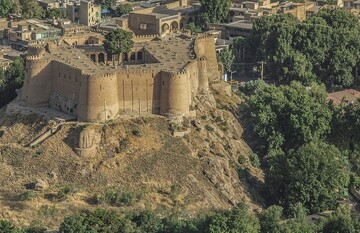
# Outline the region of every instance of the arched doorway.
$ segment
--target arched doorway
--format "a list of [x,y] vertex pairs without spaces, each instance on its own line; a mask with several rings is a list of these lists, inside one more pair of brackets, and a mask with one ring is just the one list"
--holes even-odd
[[173,31],[178,29],[179,27],[179,25],[177,21],[173,21],[171,24],[171,30]]
[[98,58],[98,62],[101,63],[105,63],[105,58],[104,53],[99,53]]
[[168,31],[169,31],[170,28],[168,24],[166,23],[164,23],[161,28],[161,32],[164,33]]
[[91,60],[95,62],[96,62],[96,55],[95,54],[91,54],[90,57]]
[[180,22],[180,29],[182,29],[186,26],[187,22],[185,18],[182,18]]

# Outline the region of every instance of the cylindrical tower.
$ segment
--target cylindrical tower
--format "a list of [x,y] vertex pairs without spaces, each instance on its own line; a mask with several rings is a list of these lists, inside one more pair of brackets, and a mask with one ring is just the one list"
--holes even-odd
[[99,122],[103,122],[107,120],[115,119],[118,115],[119,110],[117,82],[116,73],[111,74],[95,75],[89,75],[85,78],[84,83],[86,83],[82,88],[80,92],[79,103],[79,109],[78,118],[80,121]]
[[161,101],[164,101],[161,107],[161,114],[168,115],[181,115],[188,114],[189,110],[190,102],[190,97],[189,92],[190,86],[188,76],[184,70],[168,78],[167,83],[168,84],[161,87],[166,89],[162,90]]
[[205,57],[200,57],[198,60],[198,74],[199,84],[198,91],[208,91],[209,89],[209,83],[208,74],[207,70],[206,63],[207,62]]
[[51,90],[52,80],[52,71],[51,60],[47,59],[43,59],[42,56],[36,55],[32,56],[28,56],[26,59],[26,70],[23,88],[22,89],[21,100],[26,103],[30,105],[47,105],[48,103]]

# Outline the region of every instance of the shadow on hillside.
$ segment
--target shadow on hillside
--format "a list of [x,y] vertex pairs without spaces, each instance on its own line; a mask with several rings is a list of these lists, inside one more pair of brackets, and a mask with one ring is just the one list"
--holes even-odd
[[80,133],[82,132],[83,128],[84,127],[70,127],[68,131],[65,138],[63,140],[64,143],[71,148],[78,148],[79,146],[79,141]]

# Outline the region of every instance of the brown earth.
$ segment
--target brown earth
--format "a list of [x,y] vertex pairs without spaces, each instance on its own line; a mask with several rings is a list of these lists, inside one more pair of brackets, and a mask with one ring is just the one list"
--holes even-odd
[[[161,214],[166,214],[175,211],[191,216],[203,210],[216,209],[227,209],[239,202],[247,202],[254,211],[261,210],[261,199],[256,192],[263,182],[263,175],[261,170],[253,167],[249,161],[250,149],[242,137],[243,129],[232,112],[236,112],[240,99],[234,95],[229,97],[220,90],[213,90],[214,95],[206,93],[197,98],[192,109],[196,110],[196,116],[182,121],[158,116],[153,116],[123,119],[110,122],[104,125],[70,123],[62,125],[59,131],[36,147],[26,147],[33,139],[50,129],[54,122],[50,122],[36,116],[6,115],[0,109],[0,219],[8,219],[21,226],[29,224],[33,220],[39,221],[50,228],[57,228],[64,217],[81,209],[102,208],[114,208],[122,210],[150,208]],[[138,196],[138,200],[130,206],[123,205],[95,204],[93,200],[107,191],[131,191]],[[81,157],[73,151],[80,146],[80,133],[86,130],[90,130],[95,139],[96,152],[93,156]],[[49,186],[43,190],[33,192],[34,184],[40,179]],[[29,200],[21,202],[19,195],[29,190],[36,195]],[[71,191],[65,198],[56,198],[58,191],[65,187],[69,187]],[[173,134],[186,132],[184,137],[174,137]],[[239,177],[238,169],[246,172]]]

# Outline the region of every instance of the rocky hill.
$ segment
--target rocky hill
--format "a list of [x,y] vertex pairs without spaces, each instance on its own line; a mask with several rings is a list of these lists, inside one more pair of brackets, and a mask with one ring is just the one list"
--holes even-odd
[[[160,116],[152,116],[130,117],[102,124],[84,124],[73,122],[67,122],[54,129],[55,123],[35,115],[8,115],[0,111],[0,219],[8,219],[20,225],[25,225],[34,220],[39,221],[49,227],[57,227],[64,216],[81,209],[96,208],[101,207],[106,208],[135,209],[150,208],[161,214],[168,214],[175,211],[191,216],[203,210],[216,209],[226,209],[239,202],[247,202],[255,212],[261,209],[261,198],[258,198],[256,184],[262,185],[263,179],[262,171],[252,166],[249,160],[251,150],[243,139],[243,129],[234,115],[241,100],[235,95],[225,92],[223,83],[212,85],[212,92],[200,94],[192,108],[197,115],[186,119],[170,119]],[[31,146],[32,141],[52,129],[53,133]],[[121,193],[122,198],[111,200],[110,196],[115,193]]]

